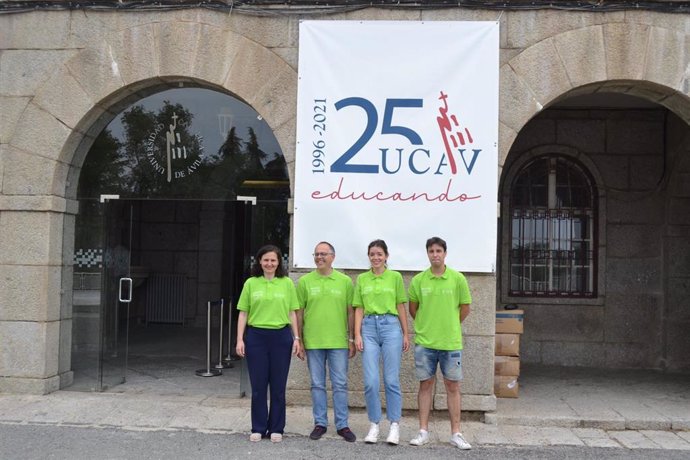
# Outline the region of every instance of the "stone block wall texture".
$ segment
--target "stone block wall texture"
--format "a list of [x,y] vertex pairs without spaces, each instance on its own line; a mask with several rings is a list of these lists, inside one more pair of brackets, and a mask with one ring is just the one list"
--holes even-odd
[[688,127],[675,117],[671,117],[671,126],[668,137],[682,146],[677,153],[679,159],[669,183],[669,195],[666,216],[668,226],[664,242],[663,252],[667,265],[665,270],[666,286],[666,294],[663,317],[664,325],[662,337],[666,344],[664,360],[663,364],[672,369],[686,370],[690,368],[690,333],[690,263],[690,160],[688,156],[690,149],[683,141]]
[[[371,8],[317,17],[334,20],[490,20],[500,22],[499,172],[509,156],[548,142],[574,146],[598,166],[606,196],[603,235],[607,242],[599,302],[586,308],[565,308],[556,315],[559,324],[576,326],[555,337],[546,320],[533,316],[534,327],[526,330],[525,359],[561,364],[687,368],[688,295],[689,195],[686,134],[690,118],[687,16],[635,11],[605,13],[547,10],[497,12],[463,8],[414,10]],[[294,177],[295,126],[299,19],[303,16],[264,17],[193,9],[163,12],[45,11],[0,15],[0,355],[0,391],[48,392],[69,379],[69,340],[63,336],[72,330],[70,260],[73,247],[75,191],[81,165],[93,139],[113,114],[155,85],[187,82],[231,92],[253,106],[272,127],[288,162],[290,177]],[[467,406],[489,411],[495,405],[490,384],[493,314],[497,301],[497,277],[470,274],[476,306],[467,323]],[[656,112],[576,114],[552,111],[535,118],[557,100],[575,94],[592,94],[605,90],[636,95],[671,109],[679,118],[666,120]],[[183,270],[200,269],[200,260],[181,256],[165,262]],[[197,300],[211,294],[215,281],[208,272],[208,293],[197,284]],[[623,313],[631,301],[641,315],[630,320]],[[578,351],[597,347],[603,352],[584,360]],[[189,228],[200,244],[214,237]],[[415,382],[404,376],[409,405]],[[30,341],[32,356],[26,357],[22,342]],[[666,155],[659,154],[663,142],[667,143]]]

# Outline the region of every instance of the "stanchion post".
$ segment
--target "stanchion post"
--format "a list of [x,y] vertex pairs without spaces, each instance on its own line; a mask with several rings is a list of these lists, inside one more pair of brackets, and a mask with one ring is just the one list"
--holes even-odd
[[228,351],[227,356],[223,360],[227,367],[234,367],[231,362],[239,360],[240,358],[232,355],[232,347],[231,349],[233,329],[232,324],[232,310],[233,306],[232,301],[232,296],[230,296],[228,304],[228,343]]
[[207,366],[206,369],[200,369],[195,372],[197,376],[208,377],[217,376],[222,374],[222,371],[218,369],[211,369],[210,359],[211,349],[211,306],[212,302],[208,300],[207,307],[207,348],[206,346],[207,356],[206,362]]
[[[224,305],[224,300],[222,297],[220,300],[220,316],[219,339],[219,349],[218,362],[215,367],[217,369],[233,368],[234,366],[229,363],[224,363],[223,358],[223,327]],[[228,347],[230,347],[230,343],[228,343]],[[228,328],[230,329],[230,325]]]

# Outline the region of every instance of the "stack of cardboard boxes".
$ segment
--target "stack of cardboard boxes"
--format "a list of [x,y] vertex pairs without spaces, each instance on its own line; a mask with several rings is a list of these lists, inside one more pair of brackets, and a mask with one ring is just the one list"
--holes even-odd
[[497,398],[517,398],[519,389],[518,380],[520,372],[520,361],[519,354],[520,336],[523,331],[524,310],[515,309],[513,310],[501,310],[496,312],[495,358],[494,392]]

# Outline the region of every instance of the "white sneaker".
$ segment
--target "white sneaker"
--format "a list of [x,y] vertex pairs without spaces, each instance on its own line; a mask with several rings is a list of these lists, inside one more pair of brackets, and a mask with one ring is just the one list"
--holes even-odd
[[398,445],[399,443],[399,424],[395,422],[393,422],[390,426],[389,433],[386,442],[391,445]]
[[463,450],[469,450],[471,449],[471,445],[466,441],[460,432],[459,432],[452,434],[450,441],[451,444]]
[[420,430],[416,437],[410,440],[410,444],[414,446],[421,446],[426,444],[430,442],[429,436],[429,432],[425,430]]
[[371,423],[370,428],[368,433],[364,439],[365,443],[372,444],[373,444],[377,443],[378,439],[379,431],[379,425],[376,423]]

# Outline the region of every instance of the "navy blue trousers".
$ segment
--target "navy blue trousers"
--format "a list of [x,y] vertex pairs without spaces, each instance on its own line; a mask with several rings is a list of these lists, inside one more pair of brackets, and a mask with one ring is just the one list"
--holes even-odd
[[[291,328],[287,326],[281,329],[267,329],[248,327],[245,339],[245,350],[246,360],[252,391],[251,415],[252,433],[260,433],[265,436],[275,433],[283,434],[286,422],[286,387],[292,352],[293,340]],[[267,398],[270,387],[270,411],[268,406]]]

